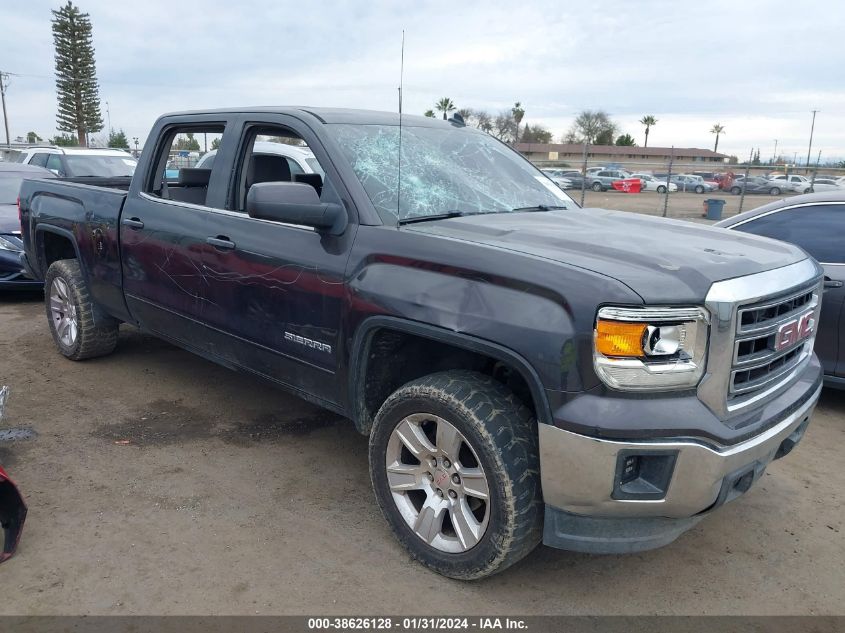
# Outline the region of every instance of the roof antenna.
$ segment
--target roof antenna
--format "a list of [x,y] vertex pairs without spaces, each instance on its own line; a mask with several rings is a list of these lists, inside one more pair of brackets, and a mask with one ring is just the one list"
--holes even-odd
[[404,61],[404,28],[402,31],[402,38],[400,60],[400,79],[398,91],[399,130],[398,145],[398,173],[397,196],[397,229],[399,229],[401,188],[401,155],[402,133],[402,93],[403,83]]

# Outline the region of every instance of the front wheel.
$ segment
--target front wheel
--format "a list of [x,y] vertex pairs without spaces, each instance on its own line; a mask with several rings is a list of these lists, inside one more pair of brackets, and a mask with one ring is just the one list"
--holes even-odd
[[741,189],[738,187],[732,187],[731,190],[730,190],[733,195],[738,195],[741,193]]
[[699,194],[703,194],[705,190],[705,189],[703,186],[699,185],[695,187],[695,193]]
[[114,350],[117,341],[119,322],[111,317],[103,314],[92,301],[77,259],[57,260],[50,266],[45,276],[45,297],[46,311],[50,328],[55,344],[63,355],[72,360],[81,360],[109,354]]
[[657,192],[661,194],[665,194],[667,190],[666,186],[665,185],[661,185],[657,187]]
[[770,195],[777,196],[781,194],[781,190],[777,187],[774,187],[769,190]]
[[600,192],[604,190],[603,186],[600,182],[596,182],[592,184],[592,190],[596,192]]
[[460,370],[432,374],[399,387],[383,404],[375,419],[369,445],[370,473],[378,504],[397,538],[415,559],[446,577],[468,580],[491,576],[523,558],[540,543],[543,513],[535,422],[526,407],[505,387],[486,375]]

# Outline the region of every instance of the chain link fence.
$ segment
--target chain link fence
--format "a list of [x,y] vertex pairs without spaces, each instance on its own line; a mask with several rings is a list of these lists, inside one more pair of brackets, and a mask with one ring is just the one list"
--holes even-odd
[[[802,167],[780,164],[732,164],[716,162],[676,162],[670,158],[664,161],[629,161],[609,162],[587,158],[579,161],[541,160],[530,158],[532,162],[565,189],[568,194],[583,206],[615,209],[666,217],[708,222],[716,218],[716,208],[720,207],[719,217],[729,217],[782,198],[815,191],[845,191],[845,169],[820,166]],[[707,218],[708,200],[717,200],[711,206],[711,215]],[[641,187],[630,186],[633,179],[640,179]]]

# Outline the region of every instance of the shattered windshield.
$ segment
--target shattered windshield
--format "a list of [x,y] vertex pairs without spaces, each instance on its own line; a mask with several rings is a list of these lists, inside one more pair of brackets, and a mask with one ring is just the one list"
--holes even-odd
[[397,195],[400,191],[398,162],[399,128],[394,125],[368,125],[334,124],[329,127],[383,221],[392,224],[401,219],[438,215],[457,212],[461,214],[507,212],[517,209],[544,207],[578,207],[556,184],[507,146],[485,133],[467,129],[402,126],[401,194],[397,205]]

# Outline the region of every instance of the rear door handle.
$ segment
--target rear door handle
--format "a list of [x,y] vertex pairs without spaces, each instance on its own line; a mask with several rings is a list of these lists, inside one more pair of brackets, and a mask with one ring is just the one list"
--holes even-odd
[[224,250],[232,250],[236,248],[236,244],[227,237],[220,235],[222,236],[211,237],[207,237],[206,242],[211,245],[217,249]]
[[126,218],[122,220],[122,224],[129,227],[133,229],[140,229],[144,228],[144,223],[140,219],[136,217]]
[[824,288],[841,288],[843,285],[843,281],[835,280],[825,277],[824,282]]

